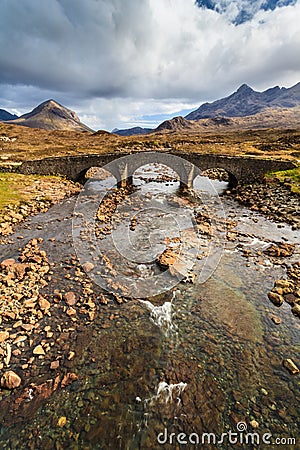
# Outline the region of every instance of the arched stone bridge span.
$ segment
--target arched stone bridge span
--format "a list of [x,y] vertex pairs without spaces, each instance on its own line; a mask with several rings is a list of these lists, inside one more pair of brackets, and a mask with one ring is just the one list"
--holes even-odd
[[[197,174],[193,172],[190,162],[202,171],[212,168],[220,168],[224,169],[228,172],[231,185],[250,183],[261,179],[263,175],[271,171],[287,170],[295,167],[295,164],[289,161],[233,156],[212,155],[192,153],[170,152],[166,153],[152,152],[143,152],[141,153],[120,153],[94,154],[74,156],[67,156],[46,158],[39,160],[25,161],[17,167],[15,171],[25,174],[61,175],[73,181],[83,181],[86,172],[92,167],[102,167],[109,164],[110,170],[119,182],[122,180],[130,181],[136,169],[150,163],[158,162],[162,163],[171,168],[180,175],[180,180],[182,184],[191,187],[194,179]],[[133,155],[137,156],[131,159],[130,166],[126,165],[126,158],[121,157]],[[173,159],[173,155],[179,157]]]

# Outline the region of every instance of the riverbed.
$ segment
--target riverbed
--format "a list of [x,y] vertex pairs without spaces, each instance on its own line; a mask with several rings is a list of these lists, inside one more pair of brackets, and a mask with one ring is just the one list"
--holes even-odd
[[[179,183],[174,179],[152,181],[158,174],[157,169],[149,167],[135,173],[132,207],[145,210],[145,202],[151,200],[160,205],[159,215],[148,208],[137,227],[129,232],[132,245],[145,253],[143,246],[150,239],[141,229],[167,222],[161,212],[167,205],[171,212],[180,203],[179,220],[168,219],[163,235],[175,239],[178,226],[189,228],[187,211],[197,213],[204,205],[216,221],[215,234],[209,235],[203,231],[201,245],[213,255],[207,270],[200,264],[201,274],[190,282],[185,276],[195,267],[188,265],[182,277],[147,286],[152,296],[124,296],[122,303],[111,296],[106,306],[96,302],[104,287],[90,283],[91,296],[97,311],[93,319],[75,307],[75,321],[58,302],[57,313],[43,318],[40,329],[52,323],[54,334],[48,341],[53,343],[46,356],[38,357],[23,371],[18,364],[18,357],[12,358],[10,367],[21,375],[23,385],[11,393],[1,391],[1,421],[0,444],[2,449],[125,449],[196,448],[197,439],[204,440],[204,448],[232,449],[236,446],[228,440],[228,433],[238,433],[239,438],[247,432],[257,434],[259,439],[268,434],[272,443],[277,439],[299,439],[299,376],[292,376],[281,363],[288,357],[299,364],[299,319],[293,315],[287,303],[276,309],[267,296],[277,278],[286,278],[286,266],[300,259],[300,233],[285,224],[277,224],[235,202],[226,192],[227,183],[200,178],[193,184],[200,199],[178,193]],[[74,212],[80,212],[77,198],[73,197],[30,219],[17,229],[6,245],[1,245],[1,259],[18,257],[18,249],[32,238],[42,238],[41,247],[46,252],[51,263],[52,276],[44,290],[50,302],[54,291],[82,293],[81,279],[78,273],[74,243]],[[153,262],[153,251],[162,244],[154,232],[148,250],[151,254],[148,259],[124,265],[123,259],[129,251],[127,239],[125,247],[118,246],[118,257],[109,256],[135,283],[139,273],[147,272],[147,277],[161,275]],[[284,258],[269,258],[263,251],[271,244],[281,242],[295,244],[294,255]],[[116,242],[123,242],[116,230],[129,210],[119,207],[115,233],[109,234],[101,240],[101,250],[110,251],[112,235]],[[47,381],[69,373],[79,377],[66,387],[48,388]],[[108,189],[107,180],[94,180],[92,186],[93,194]],[[42,387],[35,396],[22,397],[22,392],[32,384]],[[24,363],[33,353],[29,344],[21,348]],[[52,360],[59,360],[59,367],[55,370],[48,368]],[[197,260],[198,250],[193,261],[197,264],[207,258],[206,252]],[[219,225],[222,220],[230,228],[225,232]],[[237,448],[259,448],[254,444],[249,444]],[[283,448],[297,448],[292,442]],[[34,346],[38,343],[38,334],[34,339]]]

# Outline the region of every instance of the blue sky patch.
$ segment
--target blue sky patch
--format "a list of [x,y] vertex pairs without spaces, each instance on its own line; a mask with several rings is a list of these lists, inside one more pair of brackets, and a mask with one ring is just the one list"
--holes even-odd
[[237,25],[241,24],[247,21],[252,19],[256,13],[260,10],[273,10],[278,7],[281,7],[295,4],[297,0],[267,0],[263,1],[259,0],[254,1],[240,0],[196,0],[196,4],[200,7],[209,9],[214,10],[222,14],[228,12],[229,8],[235,7],[237,11],[236,15],[233,17],[232,21]]

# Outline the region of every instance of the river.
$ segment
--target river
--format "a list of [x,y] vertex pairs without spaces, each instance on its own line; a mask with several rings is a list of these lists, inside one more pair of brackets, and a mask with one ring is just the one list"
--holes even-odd
[[[164,237],[176,237],[176,228],[190,219],[186,211],[197,211],[207,202],[207,211],[214,205],[216,215],[232,227],[227,240],[220,230],[216,254],[204,275],[191,283],[184,279],[148,284],[141,287],[159,295],[141,299],[138,294],[121,304],[111,301],[106,306],[100,305],[94,321],[74,323],[74,330],[62,330],[64,346],[57,352],[74,350],[76,357],[73,361],[62,358],[61,371],[71,370],[78,375],[78,381],[46,398],[30,413],[30,406],[23,415],[14,417],[0,431],[0,446],[4,449],[110,449],[203,448],[207,449],[266,448],[277,438],[286,443],[289,438],[299,439],[299,378],[290,374],[281,363],[286,358],[297,360],[299,354],[299,319],[293,316],[287,303],[277,308],[269,301],[267,295],[277,278],[285,277],[287,264],[300,259],[299,232],[284,224],[277,224],[235,202],[226,192],[227,183],[198,178],[194,189],[202,195],[202,200],[183,198],[185,215],[180,212],[176,222],[160,213],[178,194],[179,182],[172,180],[148,181],[157,175],[157,168],[147,167],[136,172],[134,182],[140,200],[151,199],[161,205],[158,214],[148,208],[131,234],[131,250],[126,239],[121,240],[117,222],[114,237],[119,256],[135,249],[141,252],[139,262],[119,266],[136,282],[137,274],[155,270],[148,266],[161,242],[154,233],[147,248],[149,236],[142,233],[142,226],[154,229],[164,222]],[[1,259],[17,255],[19,247],[33,237],[43,237],[43,246],[53,264],[54,277],[45,290],[51,293],[58,285],[68,290],[71,284],[61,271],[64,263],[74,257],[72,237],[72,220],[76,198],[71,198],[53,207],[46,213],[35,216],[19,227],[8,245],[1,245]],[[296,243],[294,256],[274,260],[263,252],[273,242]],[[37,363],[34,382],[43,381],[51,374],[42,360]],[[246,432],[258,434],[252,439],[260,439],[260,444],[236,444],[235,439],[245,439]],[[93,182],[92,190],[101,192],[107,188],[107,180]],[[102,248],[109,252],[111,243],[109,235],[101,241]],[[66,417],[65,424],[58,425],[60,417]],[[272,320],[274,315],[282,322],[277,325]],[[120,218],[126,210],[119,207]],[[288,444],[281,448],[297,448]],[[77,201],[76,212],[81,211]]]

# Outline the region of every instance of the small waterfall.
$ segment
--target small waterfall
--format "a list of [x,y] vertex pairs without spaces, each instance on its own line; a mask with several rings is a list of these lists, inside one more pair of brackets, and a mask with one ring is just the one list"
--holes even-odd
[[[146,428],[147,428],[155,410],[158,406],[160,409],[164,405],[169,405],[164,407],[176,414],[181,403],[181,395],[187,386],[187,383],[181,382],[174,384],[169,384],[163,381],[158,384],[156,394],[147,399],[143,400],[139,397],[135,398],[136,403],[141,405],[143,409],[142,416],[138,423],[138,432],[140,432]],[[130,412],[134,412],[131,409]]]
[[187,385],[187,383],[182,382],[175,384],[168,384],[165,382],[160,382],[158,386],[157,392],[155,398],[156,400],[161,399],[165,399],[165,403],[168,403],[174,401],[174,397],[176,397],[177,402],[177,406],[181,403],[180,394],[183,392]]
[[173,292],[173,297],[171,301],[166,302],[160,306],[154,306],[150,301],[146,300],[138,300],[144,305],[145,305],[150,312],[150,319],[155,325],[159,327],[165,336],[168,337],[172,333],[177,331],[177,327],[172,321],[174,313],[172,312],[173,306],[172,304],[175,297],[175,292]]

